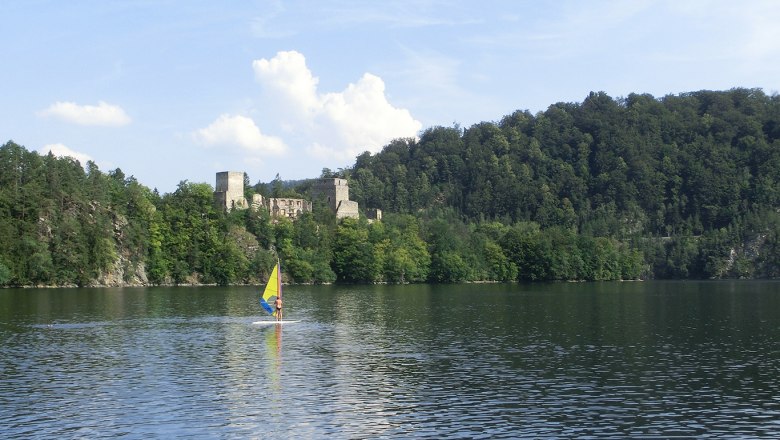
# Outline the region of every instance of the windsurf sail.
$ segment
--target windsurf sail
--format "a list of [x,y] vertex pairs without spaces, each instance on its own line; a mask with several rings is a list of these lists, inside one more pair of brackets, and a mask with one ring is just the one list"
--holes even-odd
[[268,281],[262,296],[260,298],[259,302],[263,309],[267,311],[270,315],[275,317],[277,313],[273,304],[277,297],[281,298],[282,296],[281,274],[279,268],[279,263],[277,260],[277,264],[274,267]]

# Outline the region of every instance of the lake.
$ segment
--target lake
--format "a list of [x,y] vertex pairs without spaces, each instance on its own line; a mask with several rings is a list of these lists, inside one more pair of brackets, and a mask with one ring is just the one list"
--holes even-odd
[[285,318],[301,321],[283,326],[252,324],[264,318],[257,301],[260,287],[179,287],[79,289],[0,289],[0,435],[4,438],[291,438],[366,438],[667,437],[678,436],[780,437],[780,283],[769,281],[653,282],[372,286],[290,286],[285,288]]

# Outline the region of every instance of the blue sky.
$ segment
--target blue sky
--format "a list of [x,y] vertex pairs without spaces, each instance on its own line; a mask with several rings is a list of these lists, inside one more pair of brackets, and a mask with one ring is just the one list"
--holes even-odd
[[216,171],[247,171],[252,183],[272,180],[278,173],[284,180],[317,177],[323,168],[335,169],[351,166],[362,151],[377,152],[393,138],[415,136],[428,127],[496,121],[516,110],[542,111],[555,102],[581,102],[590,91],[603,91],[614,97],[647,92],[657,97],[689,91],[757,87],[772,95],[780,90],[780,1],[519,1],[176,1],[63,1],[7,0],[0,3],[3,26],[0,78],[0,144],[10,139],[32,150],[72,156],[82,161],[93,160],[104,172],[118,168],[148,187],[171,193],[181,180],[214,184]]

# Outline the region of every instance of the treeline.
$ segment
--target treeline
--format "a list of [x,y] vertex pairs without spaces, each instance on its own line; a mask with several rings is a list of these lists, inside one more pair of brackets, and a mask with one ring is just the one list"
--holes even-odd
[[[403,139],[392,142],[376,155],[361,154],[352,169],[346,171],[354,198],[363,206],[374,206],[390,212],[418,214],[439,206],[453,209],[457,217],[474,226],[493,221],[506,225],[530,222],[541,229],[537,248],[572,249],[572,242],[600,237],[609,238],[635,250],[648,265],[644,276],[671,278],[780,277],[780,183],[780,96],[768,96],[759,89],[735,89],[723,92],[703,91],[656,98],[634,94],[616,100],[603,93],[592,93],[581,103],[558,103],[535,115],[520,110],[494,123],[485,122],[466,129],[437,127],[426,130],[419,139]],[[562,275],[544,274],[540,279],[590,279],[564,270]],[[590,252],[587,245],[576,245],[579,252]],[[543,266],[554,267],[548,260]]]
[[[557,104],[535,115],[520,110],[496,123],[480,123],[467,129],[436,127],[425,131],[419,139],[394,140],[375,156],[364,152],[353,167],[336,173],[325,169],[322,176],[348,178],[352,197],[362,208],[377,207],[384,211],[383,221],[337,220],[324,204],[314,200],[314,211],[297,220],[272,221],[265,209],[224,212],[214,207],[212,185],[182,181],[173,193],[159,195],[117,169],[104,173],[91,161],[84,167],[73,159],[42,156],[10,141],[0,148],[0,286],[125,284],[260,283],[268,274],[277,254],[282,258],[286,282],[322,283],[598,280],[667,278],[779,277],[780,265],[780,99],[757,90],[737,89],[725,92],[704,91],[657,99],[645,94],[617,100],[596,92],[579,104]],[[247,196],[256,191],[267,196],[310,198],[308,181],[286,184],[278,178],[272,182],[247,187]]]
[[[312,283],[437,282],[569,279],[615,279],[639,277],[643,263],[640,255],[614,239],[580,236],[562,227],[552,234],[530,221],[507,225],[498,222],[466,223],[450,208],[434,208],[420,215],[386,213],[383,222],[369,223],[366,219],[337,221],[333,213],[322,202],[315,202],[313,211],[294,221],[283,219],[273,222],[266,209],[225,212],[214,207],[213,188],[205,183],[181,182],[173,193],[161,195],[148,189],[118,169],[104,173],[91,161],[85,169],[73,159],[42,156],[10,141],[0,149],[0,286],[50,285],[137,285],[141,284],[260,283],[268,275],[277,255],[282,259],[286,282]],[[309,182],[290,188],[278,179],[268,184],[259,184],[247,190],[247,198],[255,190],[267,196],[305,197]]]

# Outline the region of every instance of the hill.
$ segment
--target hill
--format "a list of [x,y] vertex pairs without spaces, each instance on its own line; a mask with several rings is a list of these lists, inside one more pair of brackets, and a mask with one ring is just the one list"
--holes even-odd
[[[452,207],[465,222],[499,221],[504,224],[531,221],[544,229],[556,227],[572,230],[581,235],[627,239],[643,250],[655,276],[778,276],[777,268],[768,262],[739,252],[748,242],[753,250],[776,242],[777,215],[780,205],[780,96],[768,96],[758,89],[735,89],[728,91],[703,91],[660,97],[633,94],[618,100],[601,93],[592,93],[581,103],[558,103],[535,115],[520,110],[496,123],[481,123],[467,129],[439,127],[426,130],[419,139],[396,140],[374,156],[366,153],[358,157],[350,176],[355,197],[360,203],[396,212],[415,213],[435,207]],[[743,269],[734,268],[732,251],[751,260]],[[667,262],[670,252],[693,254]],[[700,246],[723,247],[711,251]],[[653,249],[662,242],[665,249]]]
[[[429,282],[667,278],[780,277],[780,99],[755,89],[735,89],[727,91],[701,91],[659,98],[633,94],[616,100],[603,93],[592,93],[581,103],[558,103],[535,115],[519,110],[496,123],[486,122],[469,127],[432,127],[416,139],[396,139],[377,154],[363,153],[353,167],[333,174],[349,179],[353,200],[385,211],[383,223],[348,220],[338,222],[323,205],[296,221],[272,221],[264,210],[221,212],[213,206],[213,187],[204,183],[181,182],[174,193],[159,195],[117,169],[104,173],[91,161],[85,168],[72,159],[38,155],[11,141],[0,147],[0,285],[125,285],[203,283],[257,283],[271,268],[274,250],[282,256],[288,282]],[[251,191],[307,196],[309,182],[258,184]]]

